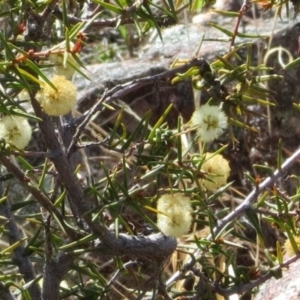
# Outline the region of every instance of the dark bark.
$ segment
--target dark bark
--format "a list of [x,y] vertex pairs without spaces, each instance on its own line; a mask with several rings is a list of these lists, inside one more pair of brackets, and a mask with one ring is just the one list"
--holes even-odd
[[73,262],[73,256],[61,253],[57,259],[55,260],[50,259],[46,259],[45,263],[44,272],[43,284],[42,299],[45,300],[59,300],[59,289],[60,283],[68,271],[70,267]]
[[[13,254],[13,261],[17,266],[20,272],[23,276],[24,281],[27,283],[35,279],[36,275],[30,258],[26,254],[26,248],[23,243],[14,249]],[[5,226],[9,240],[10,245],[20,242],[24,237],[17,224],[14,215],[12,214],[8,199],[0,205],[0,215],[7,219]],[[37,282],[33,282],[28,289],[31,296],[32,300],[41,300],[41,291],[39,286]],[[3,299],[9,299],[9,291],[5,290],[5,286],[0,286],[0,293],[2,296],[2,289],[6,298],[0,298]],[[2,182],[0,182],[0,191],[1,197],[4,196],[4,192]],[[10,297],[13,299],[13,296]]]

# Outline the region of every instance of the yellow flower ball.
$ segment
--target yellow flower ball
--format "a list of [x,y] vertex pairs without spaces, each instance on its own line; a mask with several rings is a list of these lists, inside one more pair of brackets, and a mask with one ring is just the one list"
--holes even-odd
[[[290,258],[296,254],[289,239],[288,238],[285,242],[284,246],[285,252],[285,256],[286,254],[287,258]],[[294,236],[294,239],[298,247],[298,248],[300,252],[300,236]]]
[[185,234],[189,232],[192,222],[192,208],[190,198],[181,193],[177,193],[173,194],[168,194],[164,195],[158,200],[157,205],[157,209],[160,213],[157,214],[157,226],[165,235],[173,237],[180,237]]
[[0,138],[4,138],[6,142],[12,145],[21,150],[25,148],[29,143],[31,138],[32,130],[26,118],[19,116],[4,116],[0,121]]
[[37,93],[36,98],[40,103],[46,113],[51,116],[60,116],[64,115],[68,113],[73,109],[76,104],[77,98],[77,89],[75,85],[71,81],[67,80],[64,76],[54,76],[51,81],[57,90],[53,89],[51,86],[44,82],[42,89]]
[[206,179],[202,179],[201,182],[202,184],[207,190],[214,191],[216,190],[227,183],[227,180],[230,174],[230,170],[229,163],[226,159],[224,159],[222,155],[219,154],[215,155],[212,153],[206,153],[205,156],[205,162],[202,164],[201,169],[203,172],[207,173],[205,176]]

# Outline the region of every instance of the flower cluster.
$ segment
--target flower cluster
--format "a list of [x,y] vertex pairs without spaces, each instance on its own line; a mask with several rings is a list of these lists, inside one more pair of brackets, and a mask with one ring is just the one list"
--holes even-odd
[[177,193],[173,194],[168,194],[164,195],[158,200],[157,207],[158,212],[157,219],[157,226],[165,235],[173,237],[180,237],[185,234],[189,232],[192,222],[192,208],[190,198],[185,196],[181,193]]
[[31,127],[29,124],[27,119],[23,117],[19,116],[13,116],[9,115],[11,116],[4,116],[0,121],[0,138],[2,138],[8,143],[17,148],[21,150],[25,148],[28,144],[30,142],[32,131]]
[[192,127],[196,127],[197,131],[197,135],[202,142],[208,142],[212,141],[221,135],[227,126],[227,117],[225,113],[217,106],[210,106],[209,104],[205,104],[196,110],[193,114],[190,122]]
[[205,161],[202,165],[200,169],[206,173],[205,177],[206,178],[201,180],[202,185],[208,190],[213,191],[217,190],[217,189],[226,184],[230,173],[230,169],[228,161],[226,159],[225,160],[221,154],[206,153],[205,156]]
[[56,88],[56,90],[46,83],[44,83],[41,90],[37,93],[36,98],[40,103],[46,113],[51,116],[61,116],[71,112],[75,105],[77,100],[77,91],[76,87],[72,82],[68,80],[63,76],[54,76],[51,81]]

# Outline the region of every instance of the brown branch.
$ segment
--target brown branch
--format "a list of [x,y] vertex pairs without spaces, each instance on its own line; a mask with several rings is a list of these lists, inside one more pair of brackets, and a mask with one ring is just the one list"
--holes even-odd
[[[13,261],[17,266],[20,272],[23,276],[25,282],[27,283],[35,279],[36,275],[31,261],[29,257],[25,254],[26,250],[26,246],[20,245],[13,250]],[[21,241],[23,237],[22,233],[19,229],[14,216],[11,211],[11,208],[9,204],[8,199],[0,205],[0,215],[4,217],[8,220],[5,225],[10,245],[14,244]],[[32,300],[41,300],[41,291],[39,286],[37,282],[33,282],[28,289]],[[9,297],[9,290],[5,292],[5,286],[0,285],[0,297],[2,300],[2,288],[3,290],[3,297],[6,293],[5,299],[14,299]],[[4,192],[2,182],[0,182],[0,191],[1,197],[4,196]]]
[[74,256],[63,253],[62,252],[56,260],[52,259],[46,259],[44,270],[42,297],[43,300],[56,300],[60,299],[59,296],[59,289],[60,283],[63,279],[66,274],[69,270],[74,260]]
[[92,215],[89,213],[92,207],[88,200],[84,196],[82,189],[70,166],[67,158],[56,136],[50,117],[43,112],[39,104],[33,96],[31,99],[33,107],[37,116],[43,120],[39,125],[47,147],[51,153],[56,153],[50,157],[60,177],[60,179],[67,191],[69,201],[77,208],[78,214],[87,224],[90,230],[98,236],[105,248],[106,254],[117,255],[147,256],[159,260],[171,254],[176,248],[177,243],[175,239],[163,236],[162,234],[154,234],[146,237],[142,236],[129,236],[121,233],[118,238],[101,223],[92,221]]
[[[59,285],[62,279],[68,270],[74,259],[73,256],[62,253],[59,255],[58,259],[54,260],[49,249],[51,243],[47,240],[46,247],[46,262],[45,262],[42,298],[44,300],[53,300],[59,299]],[[60,222],[66,232],[71,238],[73,241],[80,237],[65,224],[65,220],[58,210],[53,205],[50,200],[37,189],[30,184],[30,182],[23,172],[16,166],[5,156],[0,156],[0,160],[7,170],[12,173],[19,182],[35,197],[38,202],[50,212],[52,212]],[[14,251],[14,256],[18,264],[20,271],[24,276],[25,283],[36,278],[31,262],[24,254],[24,247],[20,246]],[[6,226],[8,230],[11,243],[14,243],[18,241],[22,238],[14,221],[14,217],[8,208],[5,208],[6,202],[0,206],[0,213],[10,220]],[[28,289],[33,300],[41,300],[41,294],[39,286],[36,282]],[[46,240],[49,235],[46,234]]]
[[233,46],[234,46],[236,36],[238,35],[238,31],[243,15],[246,13],[250,6],[250,1],[248,0],[244,0],[244,1],[239,12],[239,15],[237,19],[237,22],[234,29],[232,39],[231,37],[230,47],[229,51],[231,51]]
[[218,283],[213,284],[212,287],[216,292],[223,296],[227,297],[234,294],[242,294],[248,291],[250,291],[254,288],[257,287],[271,278],[272,278],[275,273],[287,267],[299,259],[300,259],[300,253],[298,253],[298,254],[287,260],[281,264],[276,266],[272,268],[265,274],[261,276],[257,279],[245,284],[240,285],[236,285],[231,288],[226,289],[221,287]]
[[[213,236],[217,236],[226,225],[231,222],[235,219],[251,206],[251,204],[255,202],[260,194],[267,188],[272,186],[287,170],[293,166],[295,162],[300,156],[300,148],[294,152],[292,156],[287,159],[282,165],[280,169],[278,169],[274,172],[272,176],[268,177],[260,184],[254,189],[252,191],[241,204],[225,217],[219,221],[213,231]],[[208,238],[210,241],[212,238],[212,234]]]

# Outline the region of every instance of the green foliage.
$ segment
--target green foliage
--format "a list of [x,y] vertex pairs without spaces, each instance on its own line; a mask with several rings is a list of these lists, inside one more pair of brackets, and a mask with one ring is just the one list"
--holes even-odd
[[[232,178],[219,189],[212,191],[204,187],[204,180],[215,182],[220,175],[203,170],[207,152],[213,152],[212,159],[236,149],[240,136],[247,132],[257,134],[258,130],[248,121],[252,116],[265,117],[251,111],[251,107],[269,108],[277,105],[270,95],[269,84],[283,79],[271,66],[256,63],[251,40],[262,37],[227,29],[216,23],[209,24],[227,35],[231,42],[230,51],[210,62],[197,58],[184,62],[179,59],[173,64],[171,70],[117,85],[104,91],[93,105],[84,112],[51,118],[43,110],[36,98],[36,93],[47,84],[58,92],[52,81],[58,64],[50,58],[61,59],[60,67],[76,72],[88,79],[84,59],[80,55],[98,30],[111,27],[119,30],[122,42],[110,52],[100,55],[103,61],[112,60],[121,47],[128,46],[130,34],[128,25],[133,26],[141,39],[151,30],[156,30],[161,39],[164,25],[179,22],[183,9],[189,12],[210,8],[214,1],[152,1],[110,1],[93,1],[96,9],[86,12],[86,3],[79,1],[70,2],[40,1],[8,1],[0,4],[0,16],[7,25],[0,33],[0,112],[2,116],[17,115],[27,118],[34,130],[32,142],[26,150],[17,149],[5,135],[1,136],[0,147],[1,174],[0,181],[0,295],[7,299],[14,295],[24,299],[125,299],[130,296],[158,299],[163,298],[206,295],[212,300],[217,292],[225,298],[230,294],[252,292],[246,284],[252,282],[255,288],[272,276],[280,279],[285,259],[281,240],[272,244],[268,239],[269,231],[274,230],[285,233],[295,253],[300,252],[297,240],[299,211],[294,209],[299,200],[299,175],[293,169],[286,178],[285,173],[294,165],[299,157],[299,149],[287,160],[283,141],[279,139],[275,163],[252,164],[243,177],[247,190],[240,189]],[[189,80],[195,91],[207,93],[209,106],[221,107],[228,119],[228,136],[222,135],[216,140],[204,144],[194,132],[195,128],[178,115],[176,128],[172,128],[168,123],[175,106],[171,104],[152,122],[153,113],[149,111],[141,117],[131,132],[125,122],[126,106],[118,110],[115,100],[122,99],[139,88],[167,82],[175,84]],[[177,244],[174,239],[157,234],[160,230],[156,224],[156,202],[161,195],[179,192],[190,198],[193,208],[193,224],[190,231],[178,244],[178,257],[173,253]],[[111,110],[117,110],[113,124],[102,128],[95,120]],[[281,15],[282,7],[290,1],[257,1],[267,9],[278,7],[277,13]],[[258,259],[254,263],[242,266],[239,251],[247,251],[249,256]],[[296,181],[295,188],[287,195],[278,187],[285,181]],[[190,289],[182,288],[180,281],[190,271],[194,282]],[[214,11],[224,16],[241,19],[243,13]],[[296,59],[283,67],[287,71],[298,66],[300,62]],[[249,42],[235,45],[235,37],[248,38]],[[292,0],[296,15],[300,6]],[[234,209],[230,208],[235,199],[240,204]],[[272,245],[275,249],[273,254],[266,250]],[[259,265],[265,266],[265,274],[259,269]],[[265,250],[263,254],[257,255],[261,247]],[[173,252],[172,264],[167,263]]]

